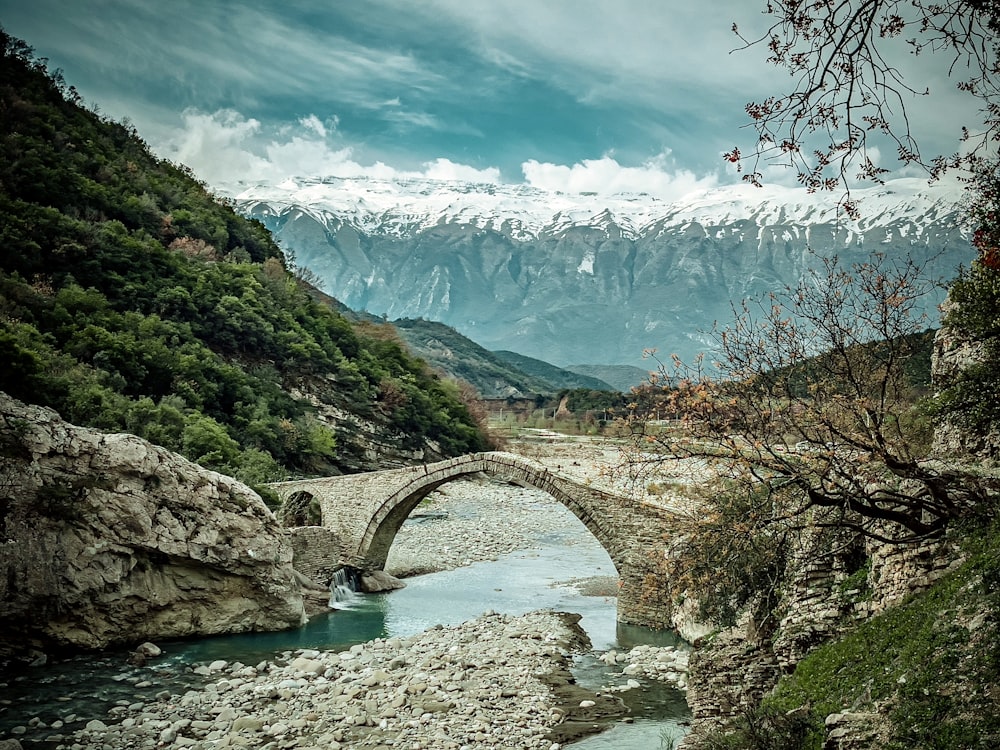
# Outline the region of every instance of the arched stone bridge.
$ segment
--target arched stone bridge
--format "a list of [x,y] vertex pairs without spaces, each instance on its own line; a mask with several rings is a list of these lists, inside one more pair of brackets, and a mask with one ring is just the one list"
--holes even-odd
[[658,562],[662,561],[665,532],[664,514],[654,507],[580,483],[521,456],[502,452],[486,452],[466,455],[426,465],[334,477],[278,483],[271,485],[284,502],[315,498],[320,504],[323,526],[333,531],[341,543],[341,563],[366,571],[382,569],[398,529],[423,498],[448,481],[480,473],[523,486],[541,489],[571,510],[609,553],[619,575],[618,620],[660,628],[669,624],[670,610],[669,593]]

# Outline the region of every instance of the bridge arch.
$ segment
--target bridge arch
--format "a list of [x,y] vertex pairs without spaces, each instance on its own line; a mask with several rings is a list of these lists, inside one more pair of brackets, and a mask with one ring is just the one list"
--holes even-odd
[[448,482],[481,473],[522,486],[542,490],[566,507],[578,518],[608,553],[617,569],[621,569],[628,546],[621,538],[621,528],[615,528],[596,511],[605,508],[616,497],[552,473],[545,467],[512,454],[496,453],[479,453],[440,463],[434,471],[418,476],[396,488],[375,509],[361,537],[358,551],[359,567],[382,569],[397,532],[410,514],[426,496]]
[[288,498],[283,501],[280,511],[279,520],[284,527],[322,526],[322,512],[321,503],[314,493],[304,490],[299,490],[292,493]]

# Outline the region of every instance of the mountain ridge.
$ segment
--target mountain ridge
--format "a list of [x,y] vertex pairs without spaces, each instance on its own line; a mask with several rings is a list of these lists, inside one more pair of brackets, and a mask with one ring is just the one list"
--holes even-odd
[[412,353],[456,379],[470,383],[482,398],[528,398],[537,395],[549,395],[556,390],[548,382],[512,367],[492,353],[442,323],[413,319],[399,319],[391,323]]
[[521,371],[541,378],[553,385],[554,392],[565,389],[577,389],[604,390],[609,391],[622,390],[597,377],[568,368],[560,368],[544,361],[507,350],[493,351],[495,356],[517,368]]
[[[951,183],[932,187],[920,179],[905,179],[854,192],[864,214],[855,221],[837,213],[837,196],[771,186],[760,190],[742,186],[702,191],[670,204],[653,196],[548,193],[523,185],[474,185],[423,180],[396,181],[332,178],[324,180],[287,180],[281,184],[244,186],[233,200],[238,211],[263,223],[347,306],[391,318],[421,318],[443,322],[489,350],[509,350],[563,367],[576,362],[643,366],[643,350],[652,349],[690,359],[713,344],[708,330],[732,318],[732,304],[745,299],[766,299],[767,294],[793,284],[818,265],[820,256],[839,255],[846,264],[867,259],[872,251],[911,256],[927,266],[929,277],[949,278],[974,256],[957,210],[958,194]],[[944,294],[930,282],[923,310],[934,320]]]
[[853,220],[840,212],[838,193],[809,193],[803,189],[772,185],[756,188],[742,184],[697,190],[678,200],[668,201],[647,193],[570,193],[546,191],[526,185],[474,183],[417,178],[388,180],[332,177],[324,178],[289,178],[277,183],[236,184],[222,187],[240,207],[258,203],[307,208],[316,219],[332,215],[362,231],[403,236],[445,223],[489,228],[522,240],[581,226],[606,229],[612,224],[629,239],[647,234],[651,227],[664,220],[718,223],[746,218],[765,225],[836,220],[840,226],[861,232],[905,216],[951,213],[961,196],[961,188],[951,182],[935,185],[918,178],[902,178],[877,186],[857,189],[851,192],[863,215]]

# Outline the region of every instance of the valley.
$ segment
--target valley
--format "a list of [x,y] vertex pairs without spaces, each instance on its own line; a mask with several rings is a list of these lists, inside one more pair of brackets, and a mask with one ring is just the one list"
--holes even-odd
[[[1000,746],[1000,165],[983,160],[968,180],[887,179],[862,148],[871,187],[851,188],[849,208],[819,171],[798,176],[809,189],[740,184],[738,148],[701,180],[666,150],[628,169],[608,155],[564,168],[525,156],[522,183],[504,182],[498,169],[435,159],[418,171],[355,164],[349,145],[327,158],[351,122],[298,113],[272,136],[234,109],[182,116],[201,131],[182,146],[210,150],[229,176],[208,181],[150,146],[130,119],[105,116],[28,45],[0,29],[0,601],[0,750],[290,749],[558,750],[615,723],[579,747],[727,750],[967,750]],[[376,108],[396,116],[391,140],[405,145],[405,125],[438,123],[392,92]],[[399,31],[412,57],[377,55],[365,76],[411,69],[415,23]],[[992,40],[1000,11],[963,2],[976,12]],[[695,368],[650,375],[675,355]],[[261,17],[223,9],[248,32]],[[826,6],[815,2],[794,21],[805,23]],[[254,137],[268,159],[240,151]],[[631,180],[596,184],[593,170]],[[184,83],[215,80],[195,70]]]

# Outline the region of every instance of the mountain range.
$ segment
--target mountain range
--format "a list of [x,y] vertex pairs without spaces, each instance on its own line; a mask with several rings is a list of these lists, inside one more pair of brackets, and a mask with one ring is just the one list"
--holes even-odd
[[[948,281],[973,254],[957,210],[960,191],[953,183],[932,185],[921,179],[905,179],[851,192],[863,216],[853,221],[837,211],[838,194],[811,194],[792,188],[735,186],[702,191],[674,203],[643,194],[550,193],[522,185],[476,184],[415,179],[327,178],[229,186],[236,210],[263,223],[298,263],[318,275],[325,290],[349,307],[389,318],[421,318],[446,323],[487,349],[512,351],[564,367],[575,363],[626,364],[652,369],[642,353],[648,349],[689,359],[712,344],[707,332],[732,318],[732,305],[794,284],[825,255],[837,254],[845,263],[865,259],[873,251],[914,257],[931,279]],[[934,326],[944,291],[929,282],[923,310]]]

